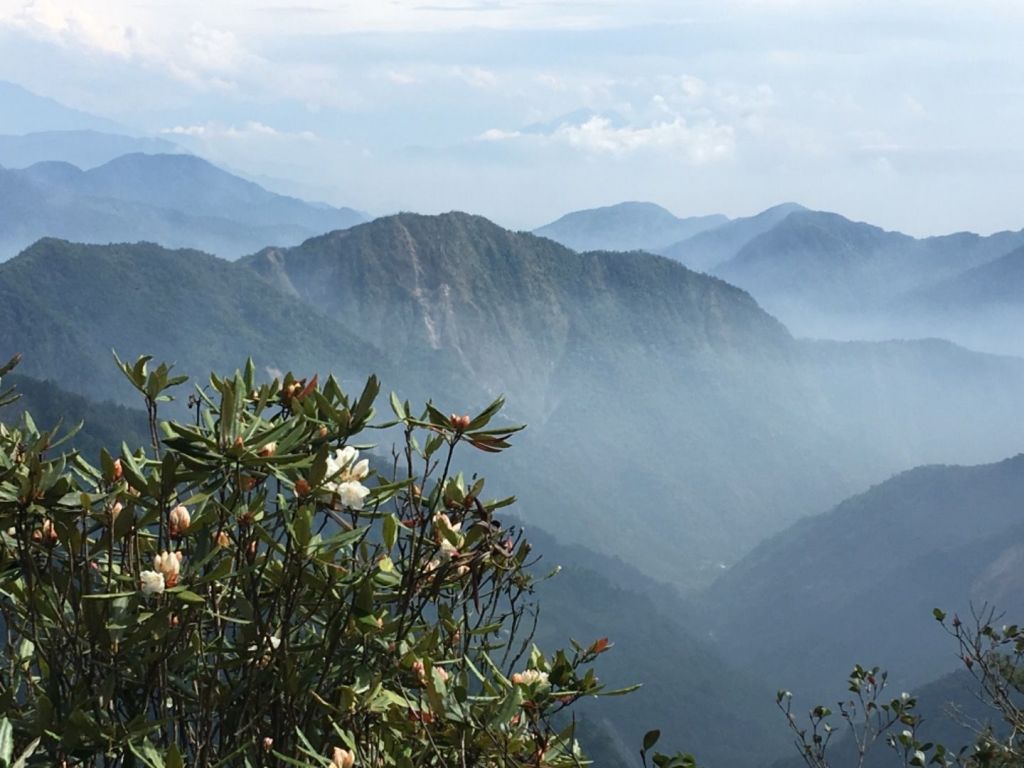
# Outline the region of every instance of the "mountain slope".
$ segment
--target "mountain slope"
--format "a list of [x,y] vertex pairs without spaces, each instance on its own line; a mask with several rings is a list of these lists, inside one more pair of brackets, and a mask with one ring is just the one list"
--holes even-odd
[[727,222],[728,218],[720,214],[695,217],[679,218],[657,204],[641,202],[626,202],[610,206],[573,212],[535,230],[534,234],[548,238],[579,251],[595,250],[616,251],[645,250],[655,251],[666,246]]
[[695,270],[709,272],[722,263],[732,258],[745,245],[757,236],[772,228],[792,212],[807,210],[795,203],[784,203],[770,208],[752,217],[738,218],[661,248],[659,252]]
[[301,296],[375,344],[389,347],[400,358],[421,356],[426,349],[441,366],[457,367],[475,386],[493,394],[516,391],[516,406],[530,414],[545,413],[562,397],[550,381],[572,356],[585,355],[592,359],[614,353],[768,354],[789,344],[785,329],[759,309],[749,296],[722,282],[693,274],[664,259],[643,255],[625,258],[609,253],[578,254],[543,238],[509,232],[480,217],[454,213],[437,217],[403,214],[313,239],[293,249],[268,249],[242,262],[295,295]]
[[44,131],[19,135],[0,135],[0,165],[9,168],[24,168],[40,162],[53,161],[66,162],[81,168],[92,168],[129,153],[167,154],[185,151],[171,142],[157,138],[143,138],[90,130],[65,130],[61,131]]
[[235,177],[192,155],[155,155],[131,154],[84,172],[67,163],[45,162],[20,170],[0,170],[0,257],[12,254],[45,235],[99,243],[145,239],[166,245],[204,248],[227,257],[236,257],[273,242],[294,243],[321,232],[351,225],[363,219],[351,209],[336,209],[270,193],[259,186]]
[[968,467],[930,466],[909,471],[846,501],[828,513],[802,521],[755,548],[748,556],[722,576],[702,598],[717,645],[728,658],[744,658],[748,669],[771,669],[781,685],[817,701],[835,701],[842,693],[846,673],[855,661],[889,668],[894,686],[918,686],[955,668],[950,641],[932,619],[933,607],[969,614],[969,604],[995,603],[1011,616],[1024,615],[1024,581],[1018,566],[1024,556],[1024,454],[995,464]]
[[178,366],[180,371],[205,378],[209,371],[242,365],[249,354],[262,366],[309,371],[331,368],[341,376],[356,378],[373,369],[389,370],[381,352],[330,323],[299,301],[288,299],[255,275],[234,269],[229,263],[197,251],[171,251],[151,244],[91,246],[44,239],[16,258],[0,265],[0,343],[8,355],[21,351],[25,358],[18,373],[57,381],[97,400],[122,400],[131,394],[109,355],[113,347],[124,359],[147,353]]

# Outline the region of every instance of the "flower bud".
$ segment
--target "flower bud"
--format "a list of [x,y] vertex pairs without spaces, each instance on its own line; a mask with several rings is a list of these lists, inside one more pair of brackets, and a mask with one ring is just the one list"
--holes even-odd
[[262,748],[265,753],[268,753],[273,749],[274,739],[268,736],[262,739]]
[[214,535],[214,545],[220,548],[228,548],[231,544],[231,540],[226,531],[221,530]]
[[259,451],[259,455],[264,458],[269,458],[275,455],[277,450],[277,443],[272,441],[264,445]]
[[123,504],[120,502],[115,502],[111,507],[109,512],[110,516],[110,524],[112,528],[115,524],[118,517],[123,510]]
[[123,469],[121,461],[122,459],[118,458],[113,461],[113,471],[112,478],[114,482],[119,481],[123,476]]
[[332,768],[353,768],[355,761],[354,753],[349,750],[338,747],[334,747],[333,751],[331,763]]
[[154,569],[162,575],[164,584],[168,587],[175,587],[179,580],[181,563],[183,558],[182,552],[164,552],[153,557]]
[[304,478],[299,478],[295,483],[295,492],[301,497],[307,496],[311,492],[311,487],[308,481]]
[[451,414],[450,420],[455,431],[460,433],[465,431],[469,427],[471,420],[468,415],[459,415]]
[[177,538],[184,534],[190,526],[191,522],[190,514],[186,507],[182,505],[178,505],[171,510],[169,514],[169,531],[171,536]]
[[51,519],[45,519],[40,530],[40,535],[38,540],[33,536],[34,540],[40,541],[47,546],[53,546],[57,544],[59,537]]

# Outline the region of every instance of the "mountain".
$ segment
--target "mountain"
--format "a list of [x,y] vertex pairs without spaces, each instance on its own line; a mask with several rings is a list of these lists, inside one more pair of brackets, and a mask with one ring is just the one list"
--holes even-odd
[[22,134],[43,131],[88,130],[114,132],[122,132],[122,128],[112,121],[68,107],[52,99],[38,95],[14,83],[0,80],[0,134]]
[[718,279],[693,272],[670,260],[642,253],[575,252],[546,239],[502,229],[480,217],[454,213],[438,216],[403,214],[309,240],[294,248],[271,248],[239,262],[393,357],[401,377],[397,390],[432,382],[448,410],[462,412],[496,394],[508,395],[508,417],[531,425],[499,470],[524,503],[528,520],[595,551],[617,555],[653,577],[689,588],[705,583],[767,535],[900,470],[920,463],[992,460],[1021,449],[1023,362],[989,357],[937,342],[892,344],[819,344],[797,341],[746,293]]
[[1024,579],[1019,565],[1024,559],[1024,454],[993,464],[974,466],[926,466],[906,472],[844,502],[825,514],[805,519],[763,543],[717,580],[701,599],[716,647],[728,658],[743,660],[746,670],[771,670],[778,686],[793,690],[809,701],[834,702],[843,694],[845,676],[854,663],[888,668],[895,690],[909,690],[955,669],[954,647],[931,616],[934,607],[970,616],[970,605],[995,604],[1010,617],[1024,616]]
[[784,203],[768,209],[752,217],[738,218],[661,248],[659,252],[697,271],[710,272],[716,267],[732,258],[745,245],[757,236],[769,230],[792,213],[806,209],[795,203]]
[[136,137],[90,130],[66,130],[62,131],[44,131],[19,135],[0,135],[0,165],[9,168],[24,168],[40,162],[53,161],[66,162],[84,169],[101,165],[123,155],[134,153],[159,154],[181,153],[185,151],[173,143],[160,138]]
[[684,218],[679,218],[656,204],[644,202],[625,202],[616,205],[573,212],[535,230],[534,234],[549,238],[578,251],[594,250],[617,251],[643,250],[654,251],[729,221],[722,214]]
[[350,383],[372,369],[389,370],[384,354],[329,322],[302,302],[282,295],[252,272],[234,269],[230,263],[196,251],[168,250],[152,244],[93,246],[46,239],[0,266],[0,347],[9,356],[20,351],[25,358],[17,373],[51,380],[97,401],[112,400],[137,404],[130,389],[110,357],[112,347],[125,360],[147,352],[160,360],[178,364],[178,370],[205,378],[209,371],[241,366],[251,354],[261,367],[310,371],[331,369]]
[[0,170],[0,257],[13,254],[43,236],[98,243],[139,240],[155,241],[170,247],[196,247],[230,258],[253,252],[268,243],[294,244],[320,232],[349,226],[362,220],[362,216],[351,209],[329,207],[275,194],[228,173],[195,156],[128,154],[85,172],[68,163],[44,162],[19,170]]

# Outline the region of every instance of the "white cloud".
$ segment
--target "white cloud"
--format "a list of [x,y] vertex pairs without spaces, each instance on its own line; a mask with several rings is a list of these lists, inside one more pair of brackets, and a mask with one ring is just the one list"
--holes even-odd
[[593,154],[623,155],[642,150],[653,150],[683,157],[695,164],[701,164],[729,157],[733,152],[735,145],[734,129],[711,121],[691,126],[683,117],[642,127],[614,127],[606,117],[595,116],[580,125],[562,125],[552,135],[552,139],[563,142],[576,149]]
[[578,123],[563,123],[543,133],[492,128],[477,136],[476,141],[495,142],[520,141],[542,146],[559,146],[568,147],[587,155],[624,157],[641,152],[653,152],[698,165],[709,163],[732,156],[735,148],[735,132],[732,127],[708,120],[692,124],[678,114],[670,120],[662,120],[643,125],[628,125],[616,123],[604,115],[594,115]]
[[163,129],[161,133],[171,135],[212,140],[223,139],[245,139],[260,138],[283,139],[296,139],[304,141],[315,141],[318,137],[313,131],[299,131],[295,132],[281,131],[258,121],[249,121],[239,126],[233,125],[224,125],[212,122],[204,124],[178,125]]
[[493,128],[485,131],[475,138],[479,141],[488,141],[490,142],[505,141],[517,138],[523,135],[520,131],[511,131],[495,128]]

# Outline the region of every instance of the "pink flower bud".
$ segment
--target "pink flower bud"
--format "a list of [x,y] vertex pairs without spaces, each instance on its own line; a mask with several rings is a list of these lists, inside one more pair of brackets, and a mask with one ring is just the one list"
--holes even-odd
[[171,510],[169,514],[169,531],[171,536],[177,538],[184,534],[190,526],[191,522],[190,514],[186,507],[182,505],[178,505]]

